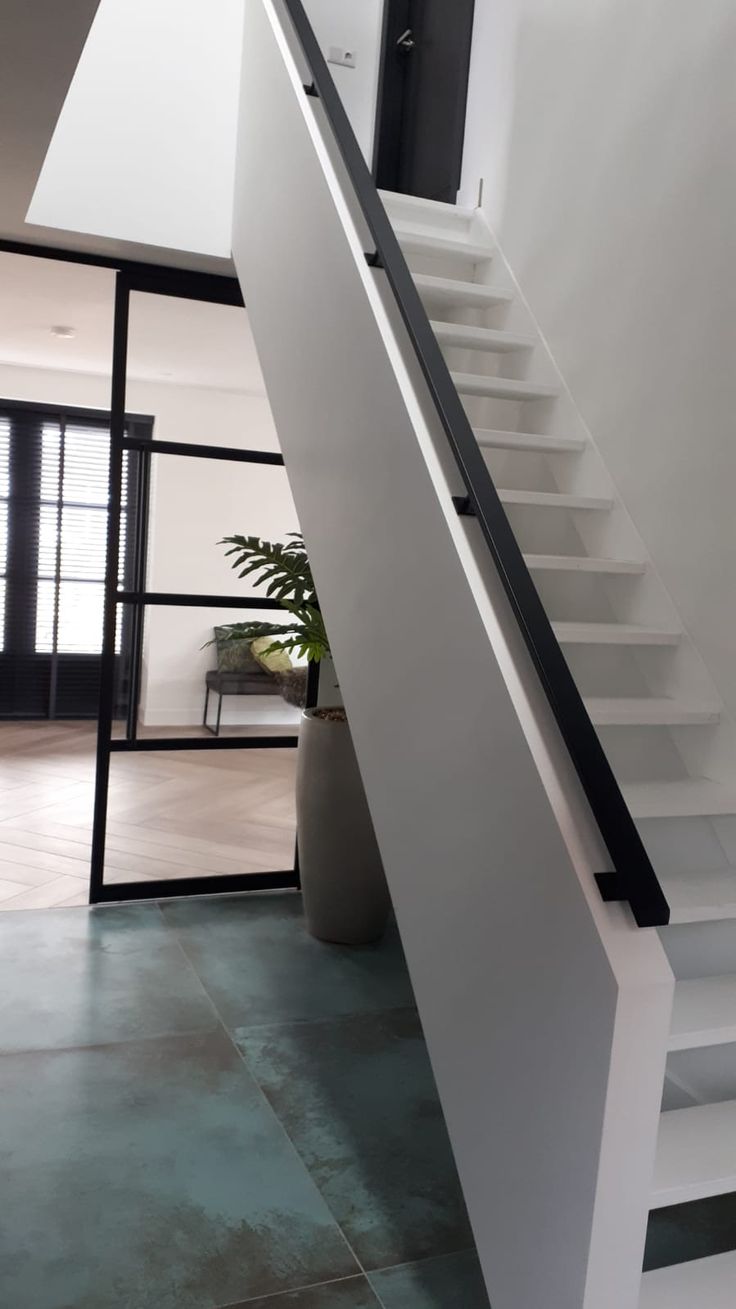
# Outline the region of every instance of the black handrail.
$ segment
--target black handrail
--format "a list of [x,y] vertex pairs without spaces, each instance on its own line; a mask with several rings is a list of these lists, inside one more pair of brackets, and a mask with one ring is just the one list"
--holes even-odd
[[291,19],[312,78],[304,88],[317,109],[321,103],[375,247],[366,257],[372,266],[383,270],[391,288],[466,488],[469,506],[478,521],[543,688],[615,869],[596,876],[604,900],[627,900],[639,927],[663,926],[670,920],[669,906],[623,796],[564,657],[509,522],[392,227],[301,0],[281,0]]

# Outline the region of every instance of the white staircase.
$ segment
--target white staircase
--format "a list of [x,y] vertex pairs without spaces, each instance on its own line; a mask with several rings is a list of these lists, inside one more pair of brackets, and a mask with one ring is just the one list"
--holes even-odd
[[[297,0],[253,0],[247,5],[233,249],[299,515],[304,530],[417,999],[493,1309],[724,1309],[736,1304],[736,1257],[730,1253],[641,1274],[648,1212],[736,1189],[736,1073],[710,1059],[729,1050],[736,1021],[736,790],[718,768],[726,726],[717,696],[478,212],[405,197],[383,197],[420,303],[392,239],[383,265],[378,235],[386,221],[323,62]],[[633,836],[627,802],[673,912],[669,927],[640,930],[626,905],[603,901],[595,876],[611,872],[611,840],[584,780],[498,558],[467,508],[470,486],[442,399],[462,422],[463,454],[485,478],[484,460],[589,715],[578,720],[602,765],[595,729],[620,787],[609,786],[615,813]],[[538,601],[511,542],[527,600]],[[558,647],[543,621],[544,635],[568,686]],[[415,305],[432,359],[414,329]],[[632,870],[616,866],[613,892]]]
[[[553,403],[562,390],[509,276],[478,213],[458,209],[454,215],[418,199],[385,194],[386,208],[399,234],[411,213],[413,242],[400,241],[428,310],[434,316],[442,285],[442,320],[431,323],[504,503],[510,513],[526,563],[536,576],[555,575],[555,586],[543,594],[556,636],[569,655],[589,716],[598,729],[645,842],[654,823],[653,859],[680,934],[686,925],[736,919],[736,868],[708,867],[714,857],[700,826],[721,815],[736,823],[736,789],[691,774],[688,759],[708,753],[701,733],[718,725],[723,710],[712,688],[703,689],[704,677],[670,602],[663,592],[593,447],[567,401],[560,415]],[[736,1191],[736,1063],[731,1101],[698,1104],[662,1112],[650,1202],[652,1210]],[[736,1042],[736,939],[734,935],[733,973],[709,975],[708,942],[700,938],[694,959],[702,961],[704,976],[685,976],[676,983],[669,1052],[699,1051],[708,1059],[714,1047]],[[640,1309],[730,1309],[736,1305],[736,1253],[689,1262],[643,1275]],[[696,863],[683,872],[676,858],[679,843],[703,845],[703,867]],[[699,734],[691,756],[686,733]],[[587,575],[591,584],[581,593],[579,575]],[[540,510],[556,510],[540,522]]]

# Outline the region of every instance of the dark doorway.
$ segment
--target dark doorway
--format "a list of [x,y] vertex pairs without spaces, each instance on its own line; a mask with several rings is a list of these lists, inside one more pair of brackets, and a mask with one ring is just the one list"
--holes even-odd
[[474,0],[386,0],[382,61],[382,76],[379,96],[374,171],[379,188],[455,204],[460,183],[474,9]]

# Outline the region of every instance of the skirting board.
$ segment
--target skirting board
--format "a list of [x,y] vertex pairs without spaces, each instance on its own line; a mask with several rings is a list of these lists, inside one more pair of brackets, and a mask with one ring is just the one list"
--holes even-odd
[[[221,722],[223,726],[283,726],[293,728],[300,720],[300,710],[269,696],[249,696],[247,708],[237,706],[225,698],[223,705]],[[141,715],[141,722],[146,727],[196,727],[202,724],[202,704],[196,708],[172,709],[144,709]],[[210,695],[209,720],[214,725],[217,709],[217,697]]]

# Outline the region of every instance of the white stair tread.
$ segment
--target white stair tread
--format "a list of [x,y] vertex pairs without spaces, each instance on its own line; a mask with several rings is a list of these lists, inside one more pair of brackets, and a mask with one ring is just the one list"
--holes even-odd
[[733,1309],[736,1298],[736,1252],[730,1251],[725,1253],[648,1272],[643,1275],[639,1305],[639,1309]]
[[614,725],[668,726],[715,723],[720,719],[720,707],[712,705],[681,702],[669,697],[642,697],[588,697],[585,702],[592,722],[598,726]]
[[469,306],[477,308],[486,308],[501,304],[510,303],[513,298],[513,292],[499,287],[488,286],[483,284],[425,274],[413,273],[413,279],[420,294],[426,301],[462,306]]
[[627,574],[634,575],[646,572],[646,564],[642,561],[592,557],[586,556],[525,554],[524,558],[528,568],[535,570],[562,571],[585,573]]
[[736,1041],[736,973],[680,981],[676,983],[669,1046],[671,1051],[697,1048]]
[[736,1191],[736,1100],[668,1111],[661,1114],[651,1198],[652,1208],[658,1208]]
[[501,353],[534,348],[536,338],[502,330],[437,321],[432,321],[431,325],[440,344],[450,347]]
[[545,453],[561,453],[578,452],[584,448],[585,442],[583,438],[570,437],[501,430],[475,428],[474,433],[481,448],[512,449]]
[[532,382],[525,379],[506,378],[458,372],[453,372],[451,375],[458,391],[462,394],[503,399],[529,400],[555,398],[559,393],[557,387]]
[[476,214],[476,210],[469,206],[461,206],[383,189],[378,192],[388,212],[408,212],[429,223],[440,221],[446,221],[466,227]]
[[555,633],[561,644],[644,645],[676,645],[681,641],[682,633],[674,630],[662,629],[631,624],[621,624],[617,623],[560,621],[552,624]]
[[736,813],[736,791],[724,785],[705,778],[689,778],[683,780],[625,784],[622,789],[633,817],[639,819],[677,817],[712,816]]
[[659,875],[664,894],[670,906],[672,924],[708,921],[736,918],[736,867],[726,866],[706,873],[702,871]]
[[590,510],[610,510],[613,503],[611,499],[570,493],[520,490],[516,489],[502,489],[497,492],[502,502],[507,504],[565,509]]
[[458,257],[475,263],[491,259],[494,253],[494,247],[489,243],[475,243],[460,237],[455,237],[427,232],[426,229],[415,228],[411,226],[397,223],[393,226],[395,234],[404,252],[430,255]]

